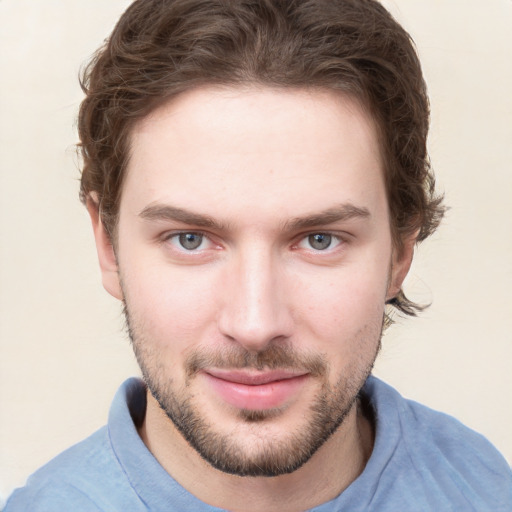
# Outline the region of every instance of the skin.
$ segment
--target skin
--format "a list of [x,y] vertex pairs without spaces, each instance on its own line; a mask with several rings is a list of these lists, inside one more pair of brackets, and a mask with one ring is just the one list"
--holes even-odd
[[[122,193],[115,250],[104,230],[93,194],[88,203],[97,245],[104,287],[126,305],[135,351],[150,386],[164,407],[172,408],[185,399],[212,433],[223,436],[249,460],[257,460],[265,450],[278,451],[310,427],[313,405],[321,395],[327,398],[329,415],[345,416],[333,434],[296,470],[273,477],[232,475],[206,462],[186,440],[150,393],[141,437],[160,463],[179,483],[203,501],[228,510],[304,510],[334,498],[362,472],[372,450],[373,428],[358,408],[356,397],[378,353],[385,301],[397,294],[411,263],[414,239],[406,240],[400,253],[393,248],[378,139],[372,120],[356,101],[334,92],[259,88],[209,88],[191,90],[164,104],[135,126],[131,140],[131,154]],[[278,346],[286,356],[277,360],[276,367],[292,374],[292,391],[276,382],[266,387],[257,384],[275,368],[257,355],[273,354]],[[256,379],[255,386],[233,386],[229,376],[227,395],[219,390],[219,372],[238,371],[245,380]],[[208,354],[205,365],[191,373],[188,363]],[[308,358],[325,363],[317,373],[301,362]],[[193,250],[182,247],[184,243],[201,243]],[[241,367],[243,356],[250,366]],[[240,387],[248,398],[240,399]]]

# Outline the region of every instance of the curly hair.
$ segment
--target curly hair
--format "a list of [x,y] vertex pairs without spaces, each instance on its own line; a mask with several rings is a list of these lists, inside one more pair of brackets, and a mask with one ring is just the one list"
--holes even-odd
[[[83,163],[80,196],[84,203],[94,192],[105,229],[114,244],[120,198],[129,154],[129,137],[134,124],[167,100],[185,91],[205,84],[234,86],[248,84],[289,88],[322,88],[343,92],[359,100],[372,115],[379,133],[393,240],[399,250],[405,237],[416,235],[419,242],[434,232],[443,215],[442,197],[437,196],[426,145],[429,122],[429,103],[420,64],[411,37],[376,0],[136,0],[123,14],[110,37],[82,71],[81,84],[86,96],[81,105],[78,119],[79,145]],[[423,307],[409,301],[401,290],[389,303],[404,313],[413,315]]]

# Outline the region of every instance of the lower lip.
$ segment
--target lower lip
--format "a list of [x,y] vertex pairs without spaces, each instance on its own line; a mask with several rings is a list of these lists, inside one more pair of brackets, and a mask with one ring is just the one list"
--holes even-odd
[[267,410],[280,407],[286,404],[300,389],[304,384],[308,376],[303,375],[259,385],[248,385],[225,380],[213,376],[204,372],[210,386],[223,400],[236,408],[250,410]]

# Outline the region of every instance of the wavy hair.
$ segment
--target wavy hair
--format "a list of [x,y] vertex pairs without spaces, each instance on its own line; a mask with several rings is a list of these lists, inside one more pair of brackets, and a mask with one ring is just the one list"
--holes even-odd
[[[429,103],[419,60],[410,36],[376,0],[136,0],[123,14],[111,35],[81,72],[81,84],[86,96],[81,105],[78,120],[82,165],[80,197],[84,203],[94,191],[103,223],[114,244],[120,198],[129,154],[129,137],[134,124],[163,102],[189,89],[207,84],[235,86],[249,84],[290,88],[321,88],[340,91],[356,98],[369,111],[376,123],[380,139],[393,240],[398,250],[406,237],[415,235],[420,242],[435,231],[443,215],[442,197],[436,195],[434,178],[427,153],[426,142],[429,125]],[[405,314],[413,315],[423,307],[412,302],[401,292],[389,303]]]

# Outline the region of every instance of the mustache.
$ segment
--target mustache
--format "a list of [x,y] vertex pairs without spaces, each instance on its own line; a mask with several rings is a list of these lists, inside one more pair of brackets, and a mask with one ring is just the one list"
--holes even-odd
[[214,351],[212,350],[196,351],[188,356],[185,361],[186,374],[189,378],[201,371],[211,368],[226,369],[252,369],[260,371],[282,369],[307,372],[314,377],[325,375],[328,370],[327,358],[320,354],[301,354],[291,347],[283,345],[271,345],[260,352],[251,352],[238,345]]

